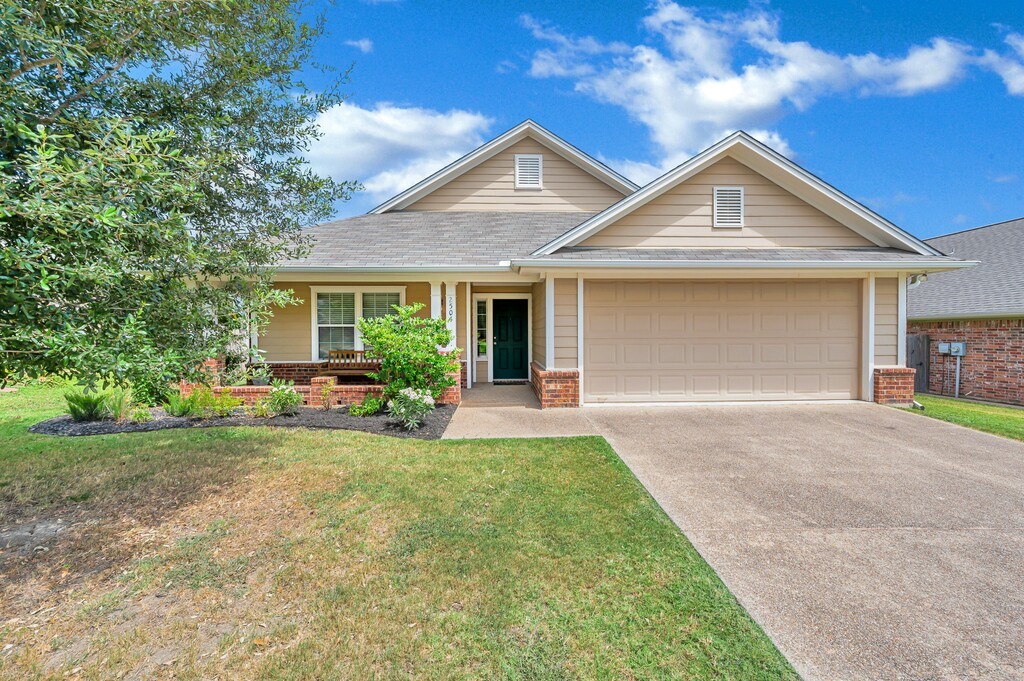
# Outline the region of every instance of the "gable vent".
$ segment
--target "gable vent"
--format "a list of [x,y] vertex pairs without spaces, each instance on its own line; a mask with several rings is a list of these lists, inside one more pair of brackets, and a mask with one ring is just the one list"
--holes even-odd
[[742,187],[714,187],[713,223],[714,227],[742,227],[744,218],[744,199]]
[[515,188],[520,189],[543,189],[543,157],[539,154],[517,154],[515,157]]

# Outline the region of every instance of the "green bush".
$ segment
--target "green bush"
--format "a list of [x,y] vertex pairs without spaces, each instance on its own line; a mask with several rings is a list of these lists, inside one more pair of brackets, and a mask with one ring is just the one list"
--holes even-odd
[[143,405],[136,405],[131,414],[130,419],[134,423],[139,424],[151,421],[153,417],[151,413],[147,407]]
[[265,397],[257,400],[249,413],[254,418],[270,418],[273,414],[270,409],[267,399]]
[[103,420],[110,416],[108,404],[108,394],[103,391],[94,390],[90,392],[81,391],[69,392],[64,395],[68,408],[68,412],[73,420],[77,422]]
[[171,392],[166,396],[163,406],[164,410],[171,416],[176,417],[183,417],[188,416],[191,412],[192,404],[189,398],[182,397],[180,393]]
[[455,384],[455,379],[452,375],[460,370],[458,358],[460,350],[456,348],[447,353],[439,351],[437,347],[447,347],[453,339],[444,319],[419,317],[415,314],[424,307],[421,303],[407,306],[395,306],[395,313],[381,317],[358,320],[357,324],[369,356],[380,359],[380,369],[368,375],[384,385],[384,399],[393,400],[405,387],[429,392],[434,399],[439,398],[444,389]]
[[423,418],[436,406],[433,398],[428,391],[405,388],[398,393],[387,403],[390,416],[408,430],[419,428]]
[[217,404],[217,399],[212,390],[209,386],[200,385],[195,387],[193,391],[186,400],[189,406],[189,411],[184,415],[194,418],[203,419],[212,417],[215,413],[215,409]]
[[127,387],[122,388],[116,387],[107,393],[106,401],[109,414],[115,420],[120,422],[126,419],[134,406],[134,395],[132,389]]
[[214,415],[221,418],[230,417],[235,409],[243,405],[245,400],[231,396],[230,388],[222,388],[217,395],[214,396],[211,407]]
[[384,405],[384,398],[368,394],[364,398],[361,403],[354,403],[349,406],[349,414],[358,417],[368,417],[380,412]]
[[298,410],[299,406],[303,404],[303,396],[295,390],[293,381],[274,380],[272,387],[266,398],[268,407],[271,412],[275,414],[286,415],[294,415]]

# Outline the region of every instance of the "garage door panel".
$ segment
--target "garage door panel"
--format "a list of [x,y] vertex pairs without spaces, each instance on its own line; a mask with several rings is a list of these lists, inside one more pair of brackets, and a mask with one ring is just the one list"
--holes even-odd
[[772,281],[765,282],[701,281],[585,282],[585,398],[589,401],[654,401],[780,399],[846,399],[858,397],[860,350],[860,286],[857,280],[829,281]]

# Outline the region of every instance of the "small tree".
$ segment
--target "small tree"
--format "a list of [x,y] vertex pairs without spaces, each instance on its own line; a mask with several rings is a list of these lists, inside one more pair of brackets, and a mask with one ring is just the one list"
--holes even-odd
[[459,348],[444,351],[454,340],[443,319],[418,317],[416,313],[424,307],[422,302],[406,306],[394,306],[395,314],[369,319],[359,319],[357,326],[367,347],[367,355],[381,360],[380,370],[367,375],[384,385],[384,398],[391,400],[405,387],[428,391],[436,400],[444,389],[456,384],[452,374],[459,370]]

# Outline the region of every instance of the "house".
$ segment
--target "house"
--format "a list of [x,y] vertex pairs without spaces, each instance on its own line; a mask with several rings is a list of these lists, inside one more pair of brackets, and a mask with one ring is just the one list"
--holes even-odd
[[277,276],[279,286],[293,289],[305,304],[280,310],[258,342],[277,375],[307,382],[321,370],[329,349],[361,349],[356,318],[384,314],[395,304],[424,303],[423,313],[446,318],[461,352],[463,390],[487,382],[530,381],[544,408],[612,403],[656,403],[769,400],[910,400],[912,371],[904,368],[906,277],[967,266],[900,229],[741,131],[728,137],[642,188],[529,119],[363,215],[310,227],[315,246],[307,258],[284,263]]
[[940,351],[940,343],[966,342],[966,353],[961,359],[960,396],[1024,405],[1024,217],[934,238],[927,241],[930,246],[956,258],[978,261],[977,267],[931,275],[908,293],[908,333],[921,339],[922,352],[919,361],[919,388],[936,394],[953,395],[956,390],[956,358]]

